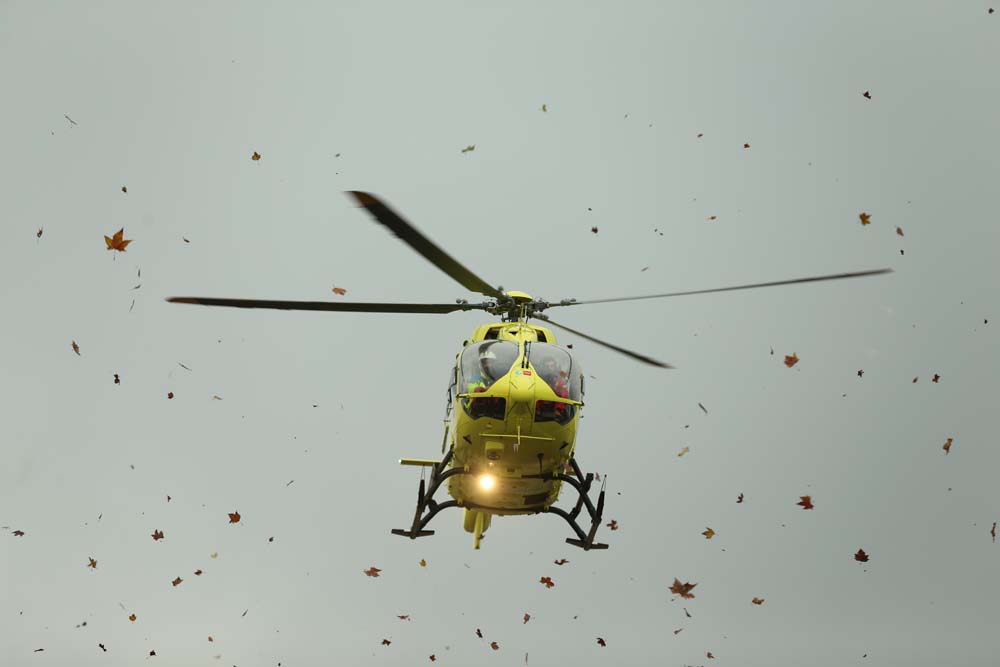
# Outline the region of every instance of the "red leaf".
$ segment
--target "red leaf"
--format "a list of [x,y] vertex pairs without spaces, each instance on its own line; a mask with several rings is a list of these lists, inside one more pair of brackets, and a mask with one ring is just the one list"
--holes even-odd
[[525,613],[523,617],[523,624],[526,624],[531,618],[530,614],[529,613]]
[[231,523],[238,523],[241,519],[240,512],[236,511],[232,513],[228,513],[229,521]]
[[857,553],[854,556],[855,560],[859,562],[868,562],[869,557],[863,549],[859,549]]
[[669,590],[673,593],[680,595],[683,599],[692,599],[696,596],[689,592],[698,584],[686,583],[682,583],[675,577],[673,584]]
[[153,541],[157,541],[164,538],[164,533],[158,529],[154,529],[154,533],[152,535]]
[[363,572],[370,577],[378,577],[381,571],[382,570],[378,568],[373,566]]
[[124,239],[123,234],[123,228],[122,228],[112,236],[114,237],[103,236],[106,242],[107,250],[115,250],[123,253],[132,240]]
[[541,577],[540,579],[540,583],[544,584],[547,588],[551,588],[555,586],[555,585],[551,578],[549,577]]
[[796,353],[791,354],[793,355],[786,355],[784,358],[784,364],[790,368],[797,364],[799,360]]
[[796,504],[800,506],[805,510],[810,510],[814,508],[811,500],[811,496],[807,495],[800,497],[800,501]]
[[492,641],[490,644],[491,648],[496,651],[500,649],[499,645],[496,641]]

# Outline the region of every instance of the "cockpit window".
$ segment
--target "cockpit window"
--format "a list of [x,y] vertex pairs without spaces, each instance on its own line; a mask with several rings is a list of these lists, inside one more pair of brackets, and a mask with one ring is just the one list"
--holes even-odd
[[574,400],[581,400],[582,372],[573,358],[565,349],[552,345],[540,343],[533,343],[529,349],[529,361],[537,374],[554,392],[559,397]]
[[461,361],[461,377],[459,389],[461,393],[473,393],[485,391],[495,382],[507,374],[519,356],[519,347],[517,343],[510,341],[491,340],[470,345],[463,351]]

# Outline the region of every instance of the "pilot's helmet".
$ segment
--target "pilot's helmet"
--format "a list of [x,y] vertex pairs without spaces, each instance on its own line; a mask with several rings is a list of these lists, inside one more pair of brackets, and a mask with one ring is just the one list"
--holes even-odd
[[487,347],[479,352],[479,360],[481,368],[492,376],[492,372],[496,359],[496,354]]

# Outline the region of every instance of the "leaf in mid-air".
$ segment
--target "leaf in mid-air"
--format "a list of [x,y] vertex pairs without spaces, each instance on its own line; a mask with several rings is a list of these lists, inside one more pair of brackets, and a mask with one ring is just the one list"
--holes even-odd
[[595,226],[591,228],[592,233],[597,234],[599,230],[598,231],[598,227]]
[[17,537],[20,537],[25,535],[24,531],[20,530],[13,530],[13,535]]
[[381,569],[373,566],[363,572],[370,577],[376,577],[380,576]]
[[706,657],[710,659],[714,659],[714,654],[713,656],[712,652],[708,651],[707,653],[706,651]]
[[870,221],[871,215],[866,212],[862,212],[858,215],[862,226],[869,225]]
[[251,157],[251,160],[255,161],[259,161],[261,158],[260,154],[255,151],[254,151]]
[[409,621],[410,619],[410,615],[408,614],[404,614],[406,615],[397,615],[397,618],[401,620],[405,620]]
[[493,650],[499,650],[500,646],[499,645],[496,641],[491,641],[490,645]]
[[421,567],[426,567],[427,565],[427,563],[425,559],[421,559],[419,563]]
[[41,238],[41,237],[43,233],[43,228],[40,227],[37,232],[36,234],[36,238]]
[[164,538],[164,533],[158,529],[154,529],[154,533],[152,535],[153,540],[156,541],[160,540]]
[[89,563],[88,562],[88,567],[95,569],[97,568],[97,561],[91,557],[88,557]]
[[763,604],[764,600],[763,598],[754,597],[753,599],[752,597],[752,603],[759,606],[759,605]]
[[128,617],[131,622],[135,622],[137,618],[135,614],[133,613]]
[[669,590],[673,593],[680,595],[683,599],[692,599],[696,596],[689,592],[698,584],[686,583],[681,583],[676,577],[673,583]]
[[932,378],[932,382],[934,383],[938,383],[940,379],[940,375],[938,374],[934,374],[934,375]]
[[600,637],[597,637],[596,640],[598,645],[602,647],[606,647],[606,640]]
[[387,639],[383,639],[381,643],[386,646],[390,645],[391,643],[391,641]]
[[476,634],[481,640],[483,637],[483,635],[480,629],[478,627],[476,630]]
[[800,506],[805,510],[810,510],[814,508],[813,504],[811,500],[811,496],[808,495],[800,497],[800,501],[796,504]]
[[194,571],[194,574],[197,576],[201,576],[203,573],[204,572],[200,569],[198,569]]
[[794,351],[792,355],[785,355],[784,360],[784,364],[790,368],[797,364],[799,359]]
[[241,519],[240,512],[236,511],[232,513],[228,513],[229,521],[231,523],[238,523]]
[[126,248],[133,240],[123,239],[124,229],[122,228],[112,236],[112,237],[104,236],[108,250],[116,250],[120,252],[125,252]]
[[80,356],[80,348],[78,344],[77,344],[75,340],[71,341],[71,345],[74,352],[79,356]]
[[463,153],[465,153],[469,152],[474,151],[476,146],[474,145],[470,145],[460,151]]
[[750,148],[750,144],[749,143],[745,143],[743,146],[744,149],[748,149]]
[[952,445],[953,440],[954,439],[949,437],[946,441],[943,446],[943,450],[945,451],[946,455],[950,452],[950,449]]
[[178,586],[184,580],[178,576],[171,582],[174,587]]
[[606,526],[612,530],[613,531],[618,529],[619,528],[618,523],[616,520],[612,519]]
[[688,454],[690,450],[688,446],[686,446],[677,454],[678,458],[684,456],[687,452]]
[[347,292],[347,290],[343,288],[339,287],[332,287],[332,292],[338,295],[345,295]]
[[871,95],[869,90],[868,92],[867,90],[861,95],[867,99],[871,100]]
[[544,584],[547,588],[551,588],[555,586],[555,585],[551,578],[546,576],[547,577],[541,577],[540,579],[540,583]]
[[547,112],[547,104],[543,104],[541,108],[542,113],[543,112]]
[[523,617],[523,624],[526,624],[531,618],[530,614],[529,613],[525,613]]
[[905,236],[901,227],[897,226],[896,229],[896,231],[897,235],[901,236]]
[[700,534],[705,535],[706,539],[710,539],[715,535],[715,531],[711,528],[707,527],[705,531]]
[[744,499],[744,494],[742,493],[740,493],[736,502],[737,502],[737,504],[743,503]]
[[566,559],[559,559],[554,561],[554,564],[559,565],[563,565],[570,562]]
[[854,556],[855,560],[861,562],[868,562],[869,558],[868,554],[862,549],[859,549]]

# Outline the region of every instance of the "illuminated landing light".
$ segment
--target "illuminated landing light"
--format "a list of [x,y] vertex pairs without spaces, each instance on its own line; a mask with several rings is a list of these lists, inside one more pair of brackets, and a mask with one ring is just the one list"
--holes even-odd
[[496,480],[492,475],[484,474],[479,477],[479,481],[480,487],[484,490],[491,490],[495,486]]

